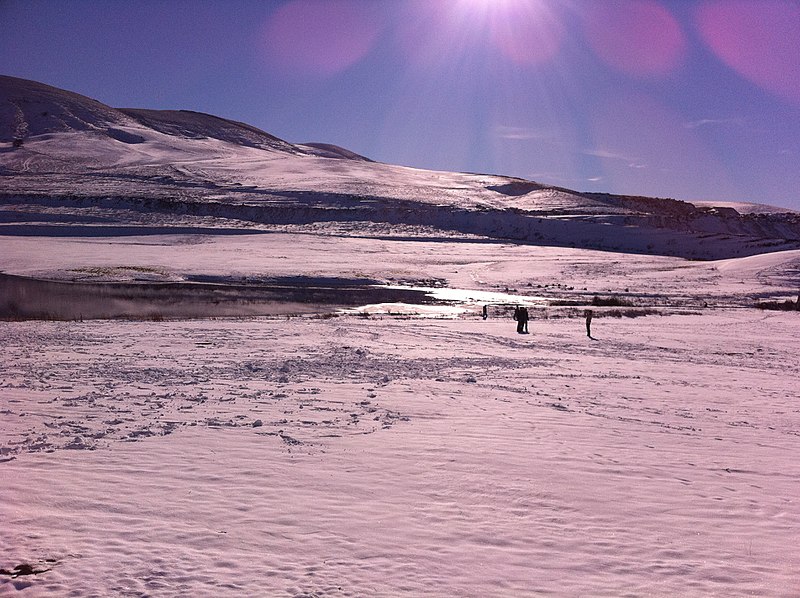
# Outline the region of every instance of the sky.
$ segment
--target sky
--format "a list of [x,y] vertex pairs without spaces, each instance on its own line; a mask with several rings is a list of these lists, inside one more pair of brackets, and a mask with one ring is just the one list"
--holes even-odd
[[432,169],[510,175],[577,190],[713,201],[749,201],[800,209],[800,0],[137,0],[0,0],[0,74],[27,78],[89,96],[114,107],[195,110],[245,122],[291,142],[330,142],[382,162]]

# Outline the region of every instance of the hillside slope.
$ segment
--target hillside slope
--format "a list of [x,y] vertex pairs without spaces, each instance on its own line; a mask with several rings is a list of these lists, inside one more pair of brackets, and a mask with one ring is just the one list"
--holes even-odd
[[101,225],[94,219],[91,231],[75,228],[87,214],[118,226],[138,226],[144,221],[186,226],[193,219],[206,219],[227,227],[342,224],[351,230],[359,223],[419,227],[448,234],[466,234],[525,243],[669,255],[701,259],[719,259],[800,247],[800,216],[796,213],[740,213],[729,207],[698,206],[677,200],[578,192],[511,177],[430,171],[373,162],[351,151],[324,143],[292,144],[248,125],[197,112],[112,108],[84,96],[14,77],[0,77],[0,234],[20,234],[26,225],[46,222],[57,234],[102,234]]

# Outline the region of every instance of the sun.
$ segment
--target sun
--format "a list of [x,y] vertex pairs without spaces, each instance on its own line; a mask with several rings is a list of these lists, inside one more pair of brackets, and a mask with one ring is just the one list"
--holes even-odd
[[435,65],[443,68],[471,60],[480,55],[486,60],[506,61],[522,67],[542,68],[555,64],[566,36],[564,2],[553,0],[418,0],[414,3],[408,3],[405,15],[397,37],[402,50],[413,59],[413,64],[430,68]]
[[519,64],[538,65],[545,64],[553,60],[561,47],[565,32],[563,21],[560,14],[552,0],[457,0],[455,4],[463,21],[475,33],[481,32],[486,35],[491,44],[495,47],[507,58]]
[[512,5],[530,1],[531,0],[457,0],[455,3],[459,11],[470,13],[477,17],[489,15],[507,10]]
[[478,5],[493,6],[499,6],[516,3],[528,1],[530,0],[458,0],[464,4]]
[[542,4],[544,0],[457,0],[457,4],[461,5],[462,8],[475,10],[492,12],[496,11],[500,12],[509,9],[524,7],[528,8],[537,6]]

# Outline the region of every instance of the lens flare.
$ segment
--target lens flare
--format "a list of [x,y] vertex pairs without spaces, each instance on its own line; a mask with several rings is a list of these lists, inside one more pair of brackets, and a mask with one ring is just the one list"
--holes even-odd
[[770,92],[796,104],[800,104],[800,3],[778,0],[763,0],[756,2],[748,0],[726,0],[722,1],[708,1],[697,8],[695,15],[697,28],[708,47],[726,64],[747,79]]
[[665,76],[679,67],[686,52],[686,39],[676,19],[660,4],[653,0],[618,0],[614,2],[596,2],[583,14],[587,39],[598,56],[611,67],[633,76]]
[[395,34],[397,46],[410,66],[425,69],[438,67],[451,68],[469,38],[463,34],[464,24],[460,22],[458,13],[453,10],[455,3],[451,0],[432,2],[428,0],[409,0],[400,6],[398,19],[395,28]]
[[299,75],[331,76],[347,69],[363,59],[373,47],[382,28],[382,23],[378,13],[370,3],[356,0],[291,0],[273,13],[268,21],[264,31],[264,41],[267,52],[267,59],[270,64],[285,71]]

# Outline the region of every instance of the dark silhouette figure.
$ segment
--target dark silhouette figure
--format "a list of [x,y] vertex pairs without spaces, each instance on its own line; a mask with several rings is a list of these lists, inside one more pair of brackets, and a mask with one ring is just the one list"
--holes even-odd
[[523,306],[515,306],[513,318],[517,323],[517,333],[522,334],[527,334],[528,332],[527,325],[529,317],[528,310]]
[[487,305],[483,305],[482,310],[482,317],[485,321],[488,317],[488,307]]
[[586,331],[589,338],[593,338],[591,334],[591,323],[593,316],[592,310],[586,310],[584,316],[585,314]]

